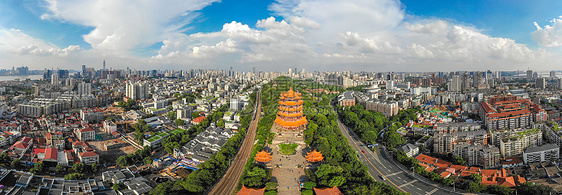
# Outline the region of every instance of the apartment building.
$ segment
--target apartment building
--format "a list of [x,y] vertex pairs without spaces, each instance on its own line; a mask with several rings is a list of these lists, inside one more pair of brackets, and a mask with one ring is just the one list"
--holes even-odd
[[504,157],[508,157],[522,154],[524,149],[528,147],[539,146],[543,144],[542,133],[539,129],[535,128],[536,129],[527,129],[512,131],[493,131],[490,133],[493,144],[500,148],[501,153]]
[[456,144],[480,145],[484,146],[488,144],[488,133],[484,129],[479,131],[456,132],[452,133],[440,133],[434,134],[433,141],[434,139],[434,153],[447,154],[452,153]]
[[553,144],[547,144],[542,146],[536,147],[531,147],[524,150],[523,155],[523,160],[525,164],[536,162],[544,162],[557,161],[559,158],[559,153],[560,149],[557,145]]
[[526,99],[519,99],[515,96],[496,97],[490,98],[490,102],[482,102],[480,105],[480,116],[483,121],[485,126],[489,129],[513,129],[526,128],[531,126],[532,122],[546,121],[548,119],[548,115],[542,107]]
[[464,122],[462,123],[438,123],[436,126],[435,132],[438,133],[449,133],[460,132],[473,131],[477,131],[481,129],[481,125],[477,123],[469,122]]
[[480,145],[456,144],[453,153],[453,155],[461,157],[466,160],[469,166],[481,166],[485,168],[494,168],[500,166],[500,153],[499,148],[490,145],[486,146]]
[[348,91],[344,92],[339,95],[338,96],[338,105],[341,106],[351,106],[355,105],[355,97],[353,95],[354,92],[352,91]]

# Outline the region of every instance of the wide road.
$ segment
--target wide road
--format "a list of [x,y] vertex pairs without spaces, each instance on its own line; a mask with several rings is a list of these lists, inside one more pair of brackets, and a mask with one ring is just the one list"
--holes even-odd
[[435,194],[459,194],[452,191],[452,188],[444,187],[434,182],[432,182],[418,175],[412,176],[412,171],[407,169],[403,165],[399,165],[399,163],[389,158],[391,156],[385,151],[383,151],[382,146],[379,145],[373,153],[358,137],[351,129],[347,127],[338,120],[338,125],[342,133],[347,139],[357,153],[361,162],[363,162],[368,168],[369,174],[376,180],[390,185],[398,189],[398,190],[412,194],[426,194],[430,195]]
[[233,194],[243,173],[245,166],[247,162],[250,157],[253,147],[258,123],[261,116],[261,90],[258,92],[256,100],[257,104],[254,111],[253,117],[248,129],[244,140],[239,151],[228,169],[225,174],[221,179],[212,189],[209,193],[211,195],[226,195]]

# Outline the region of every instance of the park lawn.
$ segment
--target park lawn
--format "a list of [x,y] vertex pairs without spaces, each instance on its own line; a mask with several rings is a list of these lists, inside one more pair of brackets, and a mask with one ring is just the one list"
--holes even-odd
[[299,146],[295,143],[291,143],[289,144],[283,143],[278,145],[280,149],[280,152],[283,154],[287,155],[291,155],[295,153],[295,149]]

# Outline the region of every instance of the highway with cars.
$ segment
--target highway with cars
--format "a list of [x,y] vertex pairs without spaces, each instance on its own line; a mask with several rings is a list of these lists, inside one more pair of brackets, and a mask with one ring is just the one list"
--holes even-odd
[[459,194],[460,190],[453,191],[453,188],[441,185],[437,183],[430,181],[419,175],[412,175],[412,170],[407,170],[407,168],[391,158],[390,154],[383,150],[384,146],[379,145],[375,146],[375,151],[373,152],[363,143],[353,131],[338,120],[338,125],[342,133],[347,139],[349,143],[356,151],[359,157],[360,161],[364,163],[368,168],[369,174],[376,180],[390,185],[398,189],[398,190],[412,194],[442,195],[447,194]]

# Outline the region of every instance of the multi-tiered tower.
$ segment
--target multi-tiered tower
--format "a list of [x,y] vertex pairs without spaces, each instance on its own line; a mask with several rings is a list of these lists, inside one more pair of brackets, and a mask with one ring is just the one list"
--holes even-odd
[[304,130],[308,122],[307,121],[305,116],[303,116],[303,101],[301,97],[301,93],[293,91],[291,86],[289,91],[280,94],[279,111],[275,123],[276,127],[281,130]]

